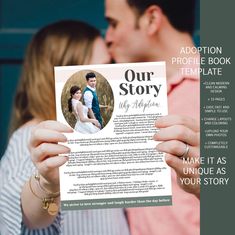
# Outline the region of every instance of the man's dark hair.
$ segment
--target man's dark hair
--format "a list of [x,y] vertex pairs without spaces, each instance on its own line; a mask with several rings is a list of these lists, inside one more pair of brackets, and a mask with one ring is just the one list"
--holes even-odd
[[88,82],[90,78],[95,78],[96,77],[95,73],[91,72],[90,72],[86,74],[86,79]]
[[128,5],[133,8],[134,8],[138,15],[139,16],[140,16],[144,13],[146,9],[152,5],[156,5],[160,7],[174,28],[182,32],[187,32],[191,34],[192,35],[194,30],[195,10],[195,0],[127,0]]

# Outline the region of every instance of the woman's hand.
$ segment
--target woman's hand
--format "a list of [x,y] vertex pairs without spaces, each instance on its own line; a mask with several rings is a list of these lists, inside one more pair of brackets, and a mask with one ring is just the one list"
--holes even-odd
[[[200,195],[200,176],[197,174],[187,174],[182,170],[185,168],[193,168],[197,170],[200,165],[200,127],[198,123],[193,119],[188,117],[175,115],[169,115],[159,118],[156,122],[156,127],[160,129],[159,132],[154,135],[154,141],[163,141],[156,146],[157,150],[166,153],[165,159],[167,164],[175,170],[177,174],[178,184],[187,192],[195,194],[199,199]],[[186,184],[184,180],[187,178],[190,179],[191,184]],[[196,184],[193,183],[196,182]]]
[[67,154],[71,151],[69,148],[57,143],[60,142],[67,142],[67,139],[63,133],[71,133],[74,131],[69,127],[56,121],[43,121],[36,126],[32,131],[29,143],[29,148],[31,155],[32,160],[38,171],[41,176],[41,183],[46,186],[49,190],[54,191],[58,191],[59,187],[59,167],[64,164],[67,160],[67,156],[57,156],[60,154]]

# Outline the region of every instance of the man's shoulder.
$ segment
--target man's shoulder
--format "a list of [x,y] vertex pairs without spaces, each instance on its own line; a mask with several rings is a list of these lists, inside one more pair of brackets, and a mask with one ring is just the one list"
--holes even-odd
[[88,91],[92,92],[92,89],[88,86],[86,86],[84,90],[85,91],[83,92]]
[[88,94],[92,95],[92,90],[87,87],[84,89],[84,94],[88,95]]
[[90,89],[86,89],[88,90],[84,90],[84,94],[83,95],[86,102],[86,99],[93,99],[93,95]]

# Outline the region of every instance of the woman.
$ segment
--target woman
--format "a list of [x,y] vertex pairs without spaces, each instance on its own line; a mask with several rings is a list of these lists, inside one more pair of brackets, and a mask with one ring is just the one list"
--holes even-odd
[[88,108],[81,103],[80,100],[82,96],[82,92],[79,86],[72,86],[70,90],[70,93],[71,97],[68,101],[68,107],[70,112],[73,112],[77,120],[77,121],[74,128],[77,132],[85,134],[90,134],[98,132],[100,129],[100,125],[97,119],[89,119],[88,116]]
[[[47,26],[42,29],[33,37],[26,54],[14,108],[15,112],[13,122],[15,130],[10,140],[6,151],[1,161],[0,170],[0,235],[37,234],[62,234],[66,235],[77,234],[100,234],[104,235],[129,234],[128,226],[123,210],[119,209],[73,211],[57,212],[60,201],[59,190],[59,167],[67,161],[67,156],[58,156],[58,154],[69,153],[69,149],[58,142],[65,142],[66,138],[61,132],[73,132],[71,128],[55,121],[43,121],[55,119],[55,99],[53,67],[80,64],[108,63],[110,59],[105,44],[98,31],[94,28],[84,23],[76,21],[62,21]],[[36,170],[38,175],[34,176]],[[52,197],[52,201],[47,200]]]

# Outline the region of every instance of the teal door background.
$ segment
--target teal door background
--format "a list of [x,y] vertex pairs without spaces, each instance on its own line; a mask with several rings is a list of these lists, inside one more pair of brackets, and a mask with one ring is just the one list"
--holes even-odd
[[[0,159],[4,152],[8,141],[8,134],[9,124],[13,99],[19,76],[26,46],[34,33],[43,26],[56,20],[69,19],[77,19],[85,21],[99,28],[104,35],[104,33],[107,26],[104,16],[104,0],[43,0],[38,1],[26,0],[22,1],[14,0],[0,0],[0,99],[1,103],[0,114]],[[197,21],[195,35],[196,44],[199,43],[199,0],[198,0],[197,13]]]

